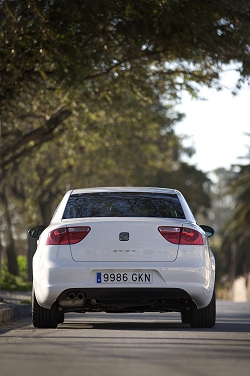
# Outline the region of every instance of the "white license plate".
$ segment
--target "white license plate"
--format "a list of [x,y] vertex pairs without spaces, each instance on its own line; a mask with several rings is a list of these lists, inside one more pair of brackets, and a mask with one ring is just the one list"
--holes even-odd
[[97,272],[96,278],[96,282],[102,284],[110,284],[115,283],[122,284],[126,283],[139,284],[151,284],[153,281],[153,273],[149,272],[139,272],[135,271],[137,272]]

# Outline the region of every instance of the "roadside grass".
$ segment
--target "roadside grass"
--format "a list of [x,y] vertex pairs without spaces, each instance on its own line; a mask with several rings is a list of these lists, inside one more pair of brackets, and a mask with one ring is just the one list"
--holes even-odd
[[9,273],[7,266],[4,260],[2,260],[1,271],[0,287],[2,290],[13,291],[30,291],[32,288],[32,282],[28,281],[27,278],[27,257],[23,256],[18,256],[17,259],[19,271],[19,276],[16,276]]

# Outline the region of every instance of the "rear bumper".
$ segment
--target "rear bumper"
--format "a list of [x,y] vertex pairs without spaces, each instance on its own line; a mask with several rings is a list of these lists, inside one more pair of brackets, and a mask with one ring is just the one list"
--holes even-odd
[[[41,269],[39,273],[35,273],[34,278],[34,287],[38,303],[45,308],[50,309],[53,303],[64,297],[70,292],[80,293],[84,295],[85,300],[118,300],[161,299],[186,299],[191,300],[196,304],[199,309],[205,307],[210,303],[213,293],[214,287],[215,273],[205,268],[178,268],[174,268],[173,265],[168,267],[141,268],[140,271],[151,271],[154,275],[154,280],[152,285],[120,285],[116,284],[108,285],[96,284],[96,274],[98,270],[104,270],[97,268],[63,268]],[[121,269],[115,268],[116,272]],[[137,266],[136,271],[140,270]]]
[[[183,290],[179,289],[135,288],[110,288],[106,289],[100,288],[91,288],[89,289],[69,289],[64,291],[57,299],[59,305],[65,312],[78,311],[101,312],[99,311],[110,312],[153,312],[158,311],[162,312],[177,311],[181,312],[185,310],[190,310],[192,306],[192,298]],[[74,297],[73,300],[68,297]]]
[[108,301],[115,300],[119,301],[126,300],[135,300],[148,299],[152,300],[157,299],[191,299],[190,295],[185,291],[181,289],[172,288],[109,288],[84,288],[80,289],[68,289],[63,292],[58,298],[58,300],[64,298],[73,290],[76,294],[80,293],[84,293],[85,299],[93,300],[97,300]]

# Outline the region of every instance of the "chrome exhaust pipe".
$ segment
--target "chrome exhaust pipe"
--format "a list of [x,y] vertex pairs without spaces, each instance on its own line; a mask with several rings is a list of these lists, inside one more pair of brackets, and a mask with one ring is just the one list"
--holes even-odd
[[76,297],[75,293],[70,293],[69,292],[68,297],[70,300],[74,300]]
[[85,300],[84,293],[78,292],[80,293],[69,292],[65,299],[59,300],[59,303],[61,307],[81,307],[85,304]]
[[82,300],[84,298],[84,294],[82,293],[78,293],[77,295],[77,299],[80,300]]

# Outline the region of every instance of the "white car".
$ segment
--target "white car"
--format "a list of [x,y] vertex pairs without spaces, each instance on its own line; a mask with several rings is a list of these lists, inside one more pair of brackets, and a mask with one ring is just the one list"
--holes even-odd
[[64,313],[71,312],[174,312],[179,312],[183,323],[190,323],[191,327],[200,328],[211,328],[215,325],[216,315],[215,286],[215,260],[210,248],[208,238],[213,235],[213,229],[208,226],[199,226],[182,194],[178,190],[159,188],[111,187],[78,189],[67,192],[58,207],[48,227],[37,226],[30,229],[29,234],[38,239],[38,245],[33,260],[33,325],[37,328],[55,328],[64,321]]

